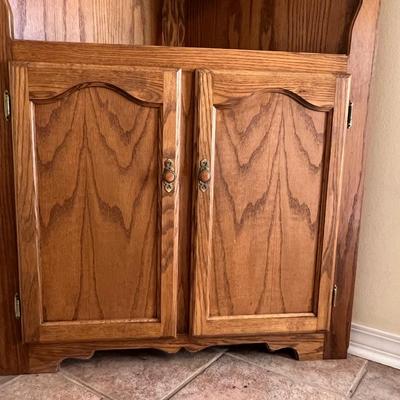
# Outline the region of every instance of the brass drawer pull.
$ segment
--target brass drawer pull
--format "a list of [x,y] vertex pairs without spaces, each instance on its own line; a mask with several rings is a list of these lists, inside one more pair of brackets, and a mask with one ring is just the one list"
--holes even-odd
[[176,175],[173,161],[169,159],[168,159],[164,161],[163,179],[163,185],[166,192],[169,193],[173,192],[175,188]]
[[209,186],[209,183],[211,179],[211,174],[208,160],[202,160],[200,163],[200,167],[198,175],[198,179],[199,189],[203,192],[207,191]]

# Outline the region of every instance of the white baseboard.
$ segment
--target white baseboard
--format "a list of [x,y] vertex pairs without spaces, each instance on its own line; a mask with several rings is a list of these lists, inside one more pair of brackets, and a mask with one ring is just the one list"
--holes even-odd
[[352,325],[350,341],[349,353],[369,360],[395,368],[400,369],[400,335],[396,335],[372,328],[354,323]]

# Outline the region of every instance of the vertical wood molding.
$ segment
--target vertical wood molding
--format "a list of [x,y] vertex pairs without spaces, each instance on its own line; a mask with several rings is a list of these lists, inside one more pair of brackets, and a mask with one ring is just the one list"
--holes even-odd
[[325,352],[325,358],[346,358],[349,344],[354,290],[359,236],[363,191],[365,156],[366,124],[371,76],[373,69],[378,12],[379,12],[380,0],[364,0],[354,26],[349,61],[349,73],[353,75],[350,99],[354,102],[353,121],[353,127],[347,131],[346,146],[344,159],[343,182],[339,228],[335,282],[338,287],[336,306],[332,312],[331,329],[327,336]]

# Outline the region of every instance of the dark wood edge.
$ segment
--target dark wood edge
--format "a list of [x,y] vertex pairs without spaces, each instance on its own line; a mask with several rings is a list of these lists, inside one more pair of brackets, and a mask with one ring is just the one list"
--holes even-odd
[[326,334],[325,359],[339,359],[346,358],[350,339],[354,290],[355,283],[362,203],[365,165],[365,159],[366,125],[369,95],[375,55],[377,24],[380,5],[380,0],[364,0],[354,25],[348,72],[352,75],[352,85],[350,99],[354,102],[353,121],[353,127],[347,131],[343,172],[343,186],[337,248],[337,259],[334,283],[338,288],[336,300],[336,306],[332,310],[330,331]]
[[0,374],[16,374],[25,370],[27,358],[26,350],[21,341],[21,329],[20,322],[15,318],[14,303],[14,295],[19,292],[18,259],[16,239],[13,158],[11,131],[10,121],[6,122],[4,117],[3,100],[4,90],[9,89],[8,62],[11,58],[10,47],[11,38],[9,24],[10,18],[8,1],[0,0],[0,7],[0,126]]

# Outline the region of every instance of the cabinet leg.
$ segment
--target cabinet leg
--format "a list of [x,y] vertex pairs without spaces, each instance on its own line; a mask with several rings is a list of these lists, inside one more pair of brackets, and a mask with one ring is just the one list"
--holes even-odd
[[280,350],[289,349],[294,353],[295,358],[301,361],[318,360],[322,360],[324,357],[324,340],[318,340],[296,341],[287,340],[289,341],[270,341],[266,343],[267,349],[271,352],[275,352]]
[[52,373],[58,371],[61,363],[64,359],[70,358],[86,360],[91,358],[95,352],[93,349],[83,350],[72,349],[68,347],[59,346],[51,348],[47,348],[39,345],[37,346],[33,345],[30,347],[29,356],[28,369],[27,373]]

